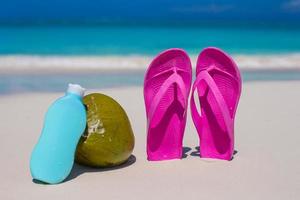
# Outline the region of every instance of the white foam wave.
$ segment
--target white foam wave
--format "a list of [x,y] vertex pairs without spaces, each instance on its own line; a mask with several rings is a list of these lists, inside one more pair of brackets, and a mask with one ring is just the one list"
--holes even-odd
[[[25,71],[29,72],[58,71],[82,70],[86,71],[90,70],[105,71],[110,71],[143,70],[147,68],[153,57],[140,55],[122,56],[42,56],[20,55],[6,55],[4,56],[0,56],[0,72],[21,72]],[[282,70],[293,69],[300,70],[300,53],[295,54],[262,55],[233,55],[233,58],[241,69],[254,70]],[[196,63],[197,56],[191,56],[192,63]]]

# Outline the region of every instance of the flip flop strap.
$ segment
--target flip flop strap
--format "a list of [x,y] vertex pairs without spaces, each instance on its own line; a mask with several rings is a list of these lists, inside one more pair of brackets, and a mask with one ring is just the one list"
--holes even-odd
[[[148,113],[148,123],[149,125],[151,121],[158,106],[162,98],[170,86],[174,84],[174,83],[179,86],[180,90],[184,97],[185,97],[187,92],[186,89],[184,82],[181,76],[175,71],[170,77],[165,80],[165,81],[161,86],[159,90],[156,94],[153,100]],[[186,98],[183,106],[186,107],[187,103],[187,98]]]
[[196,80],[193,85],[192,90],[192,96],[190,101],[191,107],[192,118],[193,118],[195,126],[197,127],[197,130],[200,130],[200,126],[202,115],[201,117],[197,109],[194,98],[194,93],[197,88],[202,80],[206,82],[211,91],[215,98],[219,108],[222,114],[224,122],[225,122],[226,131],[231,134],[233,127],[233,120],[230,116],[230,113],[228,109],[228,105],[227,105],[225,100],[214,80],[211,76],[207,71],[201,71],[197,76]]

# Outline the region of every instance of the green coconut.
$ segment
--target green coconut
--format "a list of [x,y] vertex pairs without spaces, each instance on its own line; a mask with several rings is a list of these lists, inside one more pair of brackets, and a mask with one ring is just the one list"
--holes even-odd
[[87,110],[87,127],[77,146],[75,161],[80,164],[95,167],[109,167],[119,165],[127,161],[132,153],[134,146],[134,136],[128,116],[120,104],[110,97],[99,93],[93,93],[84,97],[83,100]]

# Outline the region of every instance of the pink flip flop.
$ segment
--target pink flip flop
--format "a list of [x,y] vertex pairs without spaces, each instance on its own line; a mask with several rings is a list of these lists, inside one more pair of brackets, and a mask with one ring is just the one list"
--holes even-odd
[[[198,57],[196,71],[196,79],[193,85],[192,92],[192,96],[190,100],[192,117],[200,139],[200,156],[204,158],[214,158],[218,159],[231,160],[234,152],[234,120],[241,92],[241,84],[242,84],[240,72],[232,58],[220,49],[210,47],[203,50]],[[200,102],[201,112],[198,112],[195,102],[194,96],[195,90],[197,90]]]
[[146,73],[144,83],[144,96],[147,119],[147,152],[148,160],[155,161],[173,159],[180,159],[182,156],[182,141],[186,123],[186,118],[188,102],[188,98],[191,86],[192,74],[191,62],[186,52],[180,49],[169,49],[159,54],[151,63]]

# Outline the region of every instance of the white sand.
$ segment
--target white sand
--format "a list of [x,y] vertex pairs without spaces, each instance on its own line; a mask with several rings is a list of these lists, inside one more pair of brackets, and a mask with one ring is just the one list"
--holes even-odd
[[136,162],[128,166],[112,170],[95,170],[79,166],[75,166],[69,179],[64,183],[57,185],[44,185],[33,183],[29,170],[29,157],[32,149],[38,138],[42,126],[44,113],[51,102],[62,94],[45,93],[39,94],[21,94],[0,96],[0,128],[1,132],[0,149],[1,162],[0,169],[0,200],[21,199],[37,199],[41,200],[52,199],[97,199],[101,200],[120,199],[140,200],[155,199],[228,199],[232,200],[277,199],[281,200],[300,199],[300,82],[254,82],[256,83],[245,83],[236,121],[236,148],[238,152],[232,161],[208,161],[190,155],[198,144],[197,134],[190,118],[188,120],[184,142],[185,146],[193,148],[185,159],[161,162],[147,162],[145,152],[145,118],[143,101],[142,88],[134,88],[112,89],[99,91],[110,95],[119,101],[127,111],[132,123],[136,138],[136,145],[133,153],[136,158]]
[[[132,71],[140,70],[144,71],[151,61],[153,56],[137,55],[111,56],[49,56],[27,55],[0,55],[0,73],[6,74],[9,73],[16,73],[20,74],[25,73],[58,73],[74,71],[86,72],[87,71],[99,71],[103,72],[108,71],[118,71],[116,72],[134,70]],[[247,70],[300,70],[300,53],[289,53],[287,54],[270,54],[266,55],[236,54],[232,55],[234,59],[239,65],[240,69]],[[190,55],[192,63],[196,63],[197,57],[199,55]]]

